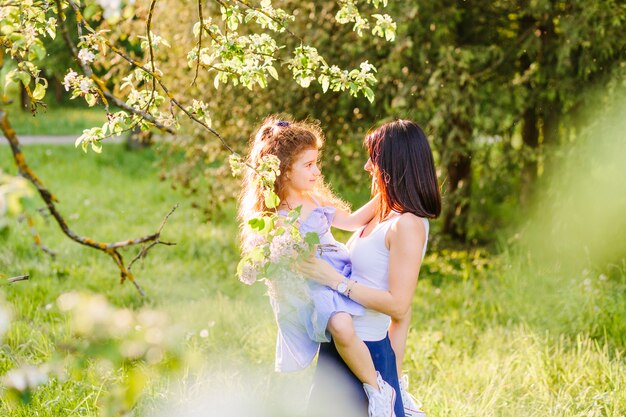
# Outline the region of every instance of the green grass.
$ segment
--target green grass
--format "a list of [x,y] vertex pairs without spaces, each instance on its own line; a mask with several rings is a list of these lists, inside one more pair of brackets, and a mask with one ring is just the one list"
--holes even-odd
[[55,136],[74,135],[79,136],[85,129],[102,125],[106,120],[106,115],[103,109],[99,107],[94,108],[80,107],[75,107],[50,103],[47,108],[40,108],[34,117],[30,111],[20,109],[18,103],[16,101],[5,109],[8,111],[9,120],[18,135],[51,135]]
[[[178,376],[166,376],[150,383],[135,415],[176,415],[172,413],[154,414],[161,407],[190,407],[199,396],[216,410],[215,402],[229,402],[233,391],[244,391],[246,398],[278,398],[295,407],[303,401],[312,370],[292,375],[273,374],[275,327],[262,285],[249,287],[239,284],[233,276],[238,257],[233,207],[228,207],[220,220],[208,224],[183,196],[158,178],[157,158],[153,151],[128,152],[120,145],[107,145],[103,154],[84,154],[70,146],[25,148],[26,158],[47,186],[61,199],[59,206],[76,232],[107,242],[152,233],[175,202],[181,204],[166,226],[162,238],[178,243],[172,247],[156,247],[135,273],[149,296],[142,300],[130,284],[120,285],[117,270],[109,257],[67,240],[49,218],[36,220],[45,244],[59,253],[55,260],[33,247],[30,232],[22,222],[13,224],[8,233],[0,234],[0,272],[6,276],[31,274],[31,280],[0,287],[14,314],[10,330],[3,336],[0,375],[22,363],[41,364],[54,357],[57,345],[69,337],[68,321],[54,303],[63,292],[74,290],[102,293],[115,305],[136,309],[146,306],[164,311],[189,334],[181,343],[196,355],[195,365]],[[598,416],[623,417],[626,412],[626,365],[623,354],[626,344],[626,265],[618,264],[575,271],[536,262],[520,249],[506,248],[500,253],[432,250],[425,261],[413,306],[413,324],[409,334],[405,365],[411,379],[411,387],[430,416]],[[80,377],[55,378],[36,392],[30,406],[13,406],[1,400],[0,416],[95,416],[111,381],[125,376],[124,370],[113,371],[104,380],[95,371],[96,363]],[[7,146],[0,146],[0,169],[14,173]],[[198,337],[200,330],[208,330],[204,337]],[[252,415],[264,415],[259,407]]]

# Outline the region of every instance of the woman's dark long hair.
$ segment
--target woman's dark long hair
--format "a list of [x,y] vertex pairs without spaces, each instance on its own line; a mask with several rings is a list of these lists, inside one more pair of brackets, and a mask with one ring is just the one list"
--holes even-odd
[[426,136],[422,129],[417,123],[406,120],[397,120],[383,125],[369,134],[365,140],[374,169],[374,180],[375,188],[380,192],[382,197],[376,213],[381,221],[387,218],[391,211],[402,213],[410,212],[420,217],[431,218],[437,218],[441,211],[441,199],[432,152]]

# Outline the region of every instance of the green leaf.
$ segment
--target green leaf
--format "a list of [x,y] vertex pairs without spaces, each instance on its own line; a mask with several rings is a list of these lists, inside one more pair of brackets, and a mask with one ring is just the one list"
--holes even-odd
[[248,221],[248,223],[252,229],[262,230],[265,226],[265,222],[263,218],[253,218]]
[[265,192],[265,206],[271,209],[276,208],[280,202],[280,200],[276,193],[270,190],[269,190]]
[[248,258],[253,262],[261,262],[263,261],[265,257],[264,248],[263,246],[258,246],[253,249],[252,249],[248,255]]
[[268,234],[274,227],[274,223],[275,223],[273,218],[269,216],[264,216],[262,219],[264,226],[259,229],[261,234]]
[[277,71],[274,67],[270,66],[271,67],[267,67],[267,70],[270,75],[275,79],[278,80],[278,75]]
[[91,144],[92,150],[97,153],[101,153],[102,151],[102,147],[100,143],[100,141],[92,141]]
[[375,97],[374,93],[372,89],[368,87],[363,87],[363,93],[365,96],[370,102],[371,103],[373,102]]
[[28,86],[30,82],[31,78],[30,74],[24,71],[16,71],[14,77],[21,81],[24,86]]
[[89,5],[83,10],[83,16],[88,20],[92,19],[95,15],[97,13],[101,10],[97,3],[93,3]]
[[30,47],[30,51],[32,54],[33,52],[36,59],[41,60],[45,58],[46,56],[46,50],[44,46],[39,42],[38,42],[33,43]]
[[330,81],[328,77],[324,77],[322,80],[322,88],[324,93],[326,93],[330,85]]
[[288,222],[290,223],[294,223],[300,217],[301,213],[302,205],[301,205],[293,209],[288,213],[287,218]]
[[318,234],[315,232],[308,232],[304,237],[304,241],[308,244],[312,246],[320,243],[320,239]]
[[54,40],[56,37],[56,19],[52,18],[51,18],[46,26],[46,31],[50,37],[50,38]]
[[42,100],[44,97],[46,93],[46,89],[44,85],[42,84],[37,84],[32,94],[34,99],[37,100]]
[[248,257],[243,257],[239,262],[237,266],[236,271],[237,276],[241,276],[241,274],[243,271],[243,267],[248,260]]
[[85,95],[85,99],[89,106],[92,107],[96,104],[97,100],[96,96],[93,94],[89,93]]

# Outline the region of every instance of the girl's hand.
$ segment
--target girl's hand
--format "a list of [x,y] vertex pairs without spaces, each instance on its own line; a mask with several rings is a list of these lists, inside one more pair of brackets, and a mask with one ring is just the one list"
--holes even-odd
[[298,268],[303,275],[309,279],[311,279],[323,285],[326,285],[333,289],[335,289],[338,283],[343,280],[343,276],[336,271],[329,263],[313,256],[303,260],[298,264]]

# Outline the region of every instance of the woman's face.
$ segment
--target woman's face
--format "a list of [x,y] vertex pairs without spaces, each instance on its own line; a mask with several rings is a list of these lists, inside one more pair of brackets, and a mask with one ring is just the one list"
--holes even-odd
[[295,159],[287,174],[288,181],[288,185],[293,191],[300,192],[312,190],[321,172],[317,165],[319,153],[318,149],[309,149],[300,153]]
[[370,157],[368,159],[365,165],[364,164],[364,169],[372,176],[374,176],[374,173],[375,167]]

